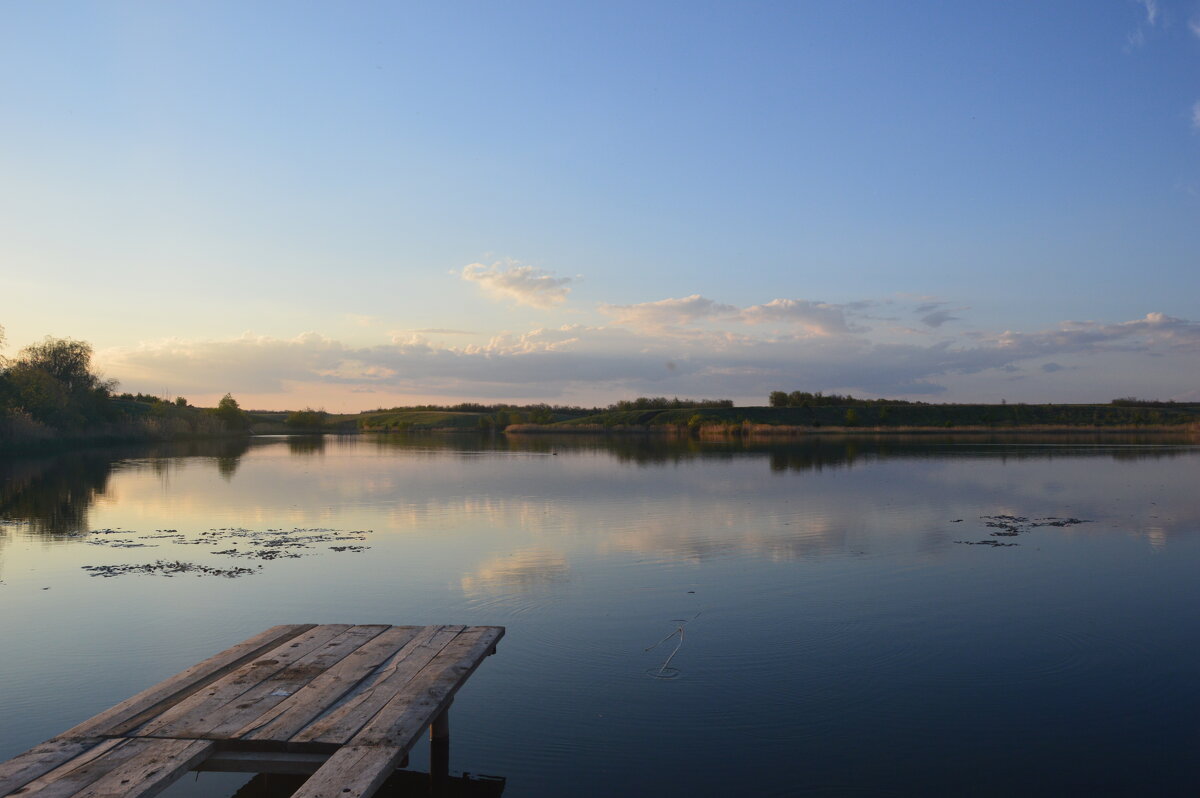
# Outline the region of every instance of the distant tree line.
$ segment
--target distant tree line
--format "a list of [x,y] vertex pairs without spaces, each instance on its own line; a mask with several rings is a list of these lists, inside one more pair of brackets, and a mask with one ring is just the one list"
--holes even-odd
[[285,420],[285,424],[294,429],[304,431],[321,431],[327,427],[329,414],[323,410],[315,410],[310,407],[303,410],[290,412]]
[[1114,406],[1123,407],[1159,407],[1172,408],[1188,404],[1189,403],[1181,403],[1171,400],[1166,401],[1152,400],[1145,400],[1134,397],[1124,397],[1111,400],[1110,404]]
[[135,394],[125,392],[112,397],[118,401],[135,402],[150,404],[166,403],[181,407],[185,407],[189,406],[188,402],[185,397],[180,396],[170,400],[153,395],[139,392]]
[[465,402],[452,405],[423,404],[385,408],[381,407],[369,412],[378,413],[411,411],[444,412],[493,413],[499,411],[514,411],[523,412],[546,411],[555,414],[571,414],[575,415],[600,412],[601,408],[585,408],[580,406],[554,405],[543,403],[524,405],[505,403],[490,404],[473,402]]
[[682,399],[675,397],[669,399],[665,397],[639,397],[632,400],[621,400],[609,406],[606,410],[615,411],[642,410],[659,410],[705,408],[731,408],[735,406],[732,399]]
[[826,394],[819,392],[812,393],[797,390],[792,392],[778,391],[772,391],[768,398],[770,407],[803,407],[842,406],[882,404],[915,404],[907,401],[892,399],[868,399],[856,398],[849,394],[843,395],[835,393]]

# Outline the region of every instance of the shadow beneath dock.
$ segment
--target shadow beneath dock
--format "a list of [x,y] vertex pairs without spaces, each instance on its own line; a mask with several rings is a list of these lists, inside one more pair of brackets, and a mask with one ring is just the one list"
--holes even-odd
[[[450,776],[435,784],[430,774],[417,771],[399,770],[374,794],[375,798],[413,798],[417,796],[437,796],[441,798],[494,798],[503,794],[506,783],[506,778],[465,773],[460,776]],[[306,776],[273,774],[258,774],[235,793],[231,798],[289,798],[306,780]]]

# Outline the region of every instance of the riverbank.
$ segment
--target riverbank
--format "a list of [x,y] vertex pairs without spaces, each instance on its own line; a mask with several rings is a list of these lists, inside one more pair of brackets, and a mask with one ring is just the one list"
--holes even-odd
[[968,436],[991,435],[1107,435],[1150,434],[1200,436],[1200,424],[1176,425],[1069,426],[1064,425],[990,426],[808,426],[753,424],[745,422],[741,424],[662,425],[541,425],[527,424],[511,425],[503,431],[506,435],[539,434],[573,435],[642,434],[697,437],[703,439],[724,439],[734,437],[759,438],[795,438],[876,435],[956,435]]
[[1120,432],[1158,430],[1177,433],[1200,429],[1200,403],[1121,403],[1078,405],[1062,404],[942,404],[865,402],[846,405],[822,405],[803,407],[743,407],[610,411],[548,424],[512,424],[505,431],[518,434],[589,432],[659,432],[677,434],[683,432],[700,436],[841,434],[871,432],[885,433],[958,432],[1027,432],[1034,433],[1111,430]]
[[78,429],[60,430],[38,422],[23,414],[13,414],[0,419],[0,455],[66,451],[72,449],[127,444],[246,438],[250,433],[245,430],[229,430],[217,419],[197,414],[190,418],[134,418]]

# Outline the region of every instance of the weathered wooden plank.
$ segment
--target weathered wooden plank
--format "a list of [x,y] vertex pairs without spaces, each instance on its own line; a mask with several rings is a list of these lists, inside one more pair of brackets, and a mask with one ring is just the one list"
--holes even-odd
[[429,666],[425,668],[384,706],[350,741],[350,745],[372,745],[393,746],[406,752],[430,723],[448,707],[456,692],[492,650],[505,631],[502,627],[470,627],[454,639]]
[[55,739],[123,735],[164,709],[185,698],[247,662],[313,628],[312,624],[275,626],[203,661],[166,680],[151,687],[66,731]]
[[123,738],[109,739],[90,749],[78,757],[32,781],[16,792],[22,798],[69,798],[121,763],[136,756],[138,749],[129,746],[130,740]]
[[136,736],[198,738],[206,728],[206,719],[209,713],[215,712],[265,680],[285,669],[311,652],[327,644],[351,627],[345,624],[319,625],[287,642],[270,650],[168,708],[132,732]]
[[418,634],[422,627],[391,627],[359,648],[285,700],[272,711],[259,717],[236,732],[235,736],[244,740],[267,741],[286,741],[352,690],[390,657],[400,650]]
[[396,768],[405,755],[403,751],[387,746],[344,746],[332,755],[326,763],[293,794],[293,798],[368,798],[373,795]]
[[0,764],[0,796],[4,796],[78,757],[85,752],[101,744],[101,738],[68,740],[54,739],[41,744]]
[[228,739],[236,737],[241,728],[288,699],[296,692],[387,629],[387,625],[361,625],[355,626],[244,693],[215,712],[207,713],[203,725],[208,728],[198,735],[211,739]]
[[215,748],[215,743],[209,741],[150,739],[130,740],[129,746],[137,746],[137,754],[109,771],[74,796],[74,798],[150,798],[160,793],[177,780],[181,775],[190,770],[209,756]]
[[459,626],[429,626],[420,632],[380,669],[370,686],[341,703],[293,736],[292,742],[345,744],[384,706],[399,692],[405,692],[405,685],[458,636],[465,627]]
[[111,748],[117,742],[105,742],[99,737],[88,739],[50,740],[13,757],[6,762],[0,762],[0,796],[5,796],[73,760],[82,763],[81,755],[102,745]]

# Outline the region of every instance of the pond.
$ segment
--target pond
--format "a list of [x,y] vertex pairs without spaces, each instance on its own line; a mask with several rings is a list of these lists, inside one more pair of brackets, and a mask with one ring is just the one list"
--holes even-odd
[[[7,758],[264,627],[285,622],[506,625],[506,638],[460,692],[453,709],[451,769],[507,778],[506,795],[929,795],[1196,794],[1200,786],[1200,641],[1194,615],[1200,603],[1200,446],[1169,438],[825,438],[799,443],[704,442],[636,436],[588,437],[414,436],[280,437],[82,452],[0,460],[0,758]],[[167,795],[233,795],[245,777],[208,773],[176,784]]]

